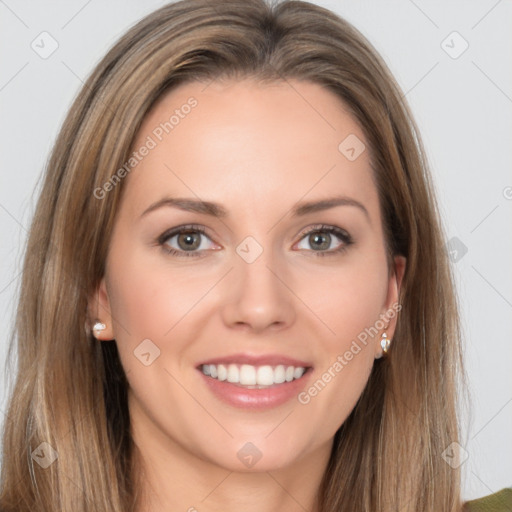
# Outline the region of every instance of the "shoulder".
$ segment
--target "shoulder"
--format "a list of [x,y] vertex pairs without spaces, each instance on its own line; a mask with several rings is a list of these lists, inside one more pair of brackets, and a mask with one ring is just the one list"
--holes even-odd
[[464,512],[507,512],[512,511],[512,488],[506,488],[496,493],[479,499],[466,502],[464,506]]

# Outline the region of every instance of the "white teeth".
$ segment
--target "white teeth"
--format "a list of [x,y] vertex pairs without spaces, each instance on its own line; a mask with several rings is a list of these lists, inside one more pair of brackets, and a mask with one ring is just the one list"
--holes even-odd
[[264,366],[258,367],[257,372],[257,385],[265,385],[269,386],[274,384],[274,374],[273,370],[271,366]]
[[274,382],[279,384],[285,382],[285,367],[282,365],[280,365],[275,368],[274,373]]
[[299,367],[294,369],[294,378],[297,379],[301,377],[304,373],[305,372],[305,368]]
[[[223,365],[217,365],[217,373],[218,373],[217,378],[220,381],[225,381],[227,378],[227,370],[225,366]],[[216,365],[209,365],[210,367],[210,373],[211,371],[211,367]],[[205,364],[204,366],[203,364],[203,370],[204,368]]]
[[239,370],[237,366],[233,364],[228,365],[227,374],[227,381],[233,383],[238,383],[240,374]]
[[240,369],[239,383],[243,385],[256,385],[257,381],[256,376],[256,370],[254,366],[248,365],[242,365]]
[[278,365],[274,367],[269,365],[259,366],[255,366],[246,364],[240,365],[233,364],[225,365],[221,364],[217,365],[209,364],[211,365],[202,365],[201,368],[204,374],[221,381],[227,381],[231,383],[238,384],[245,386],[270,386],[274,384],[280,384],[301,378],[307,368],[301,367]]

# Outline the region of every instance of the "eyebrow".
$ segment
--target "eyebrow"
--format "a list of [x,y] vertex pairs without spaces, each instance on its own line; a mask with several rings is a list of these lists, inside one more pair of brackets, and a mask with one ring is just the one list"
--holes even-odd
[[[151,212],[163,207],[173,207],[184,211],[208,215],[218,218],[224,218],[228,216],[228,212],[224,207],[217,203],[191,198],[176,198],[166,197],[150,205],[140,216],[143,217]],[[291,210],[292,217],[299,217],[340,206],[350,206],[355,207],[362,211],[370,223],[370,217],[368,211],[364,205],[355,199],[344,196],[337,196],[315,201],[297,203]]]

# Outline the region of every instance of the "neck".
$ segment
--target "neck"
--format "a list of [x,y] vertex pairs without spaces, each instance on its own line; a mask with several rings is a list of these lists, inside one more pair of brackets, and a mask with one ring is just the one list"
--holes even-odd
[[132,434],[136,448],[134,455],[137,474],[133,478],[139,482],[140,503],[137,512],[165,512],[172,511],[195,512],[262,512],[280,512],[284,509],[288,512],[318,512],[317,494],[328,462],[332,446],[332,440],[294,461],[293,465],[264,471],[249,470],[245,471],[237,471],[217,465],[212,461],[190,451],[154,426],[132,424]]

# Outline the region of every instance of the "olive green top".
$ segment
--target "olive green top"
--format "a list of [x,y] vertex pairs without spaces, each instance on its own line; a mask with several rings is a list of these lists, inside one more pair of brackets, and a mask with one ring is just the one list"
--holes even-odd
[[471,512],[512,512],[512,488],[506,488],[496,493],[483,498],[469,501],[465,505],[464,511]]

